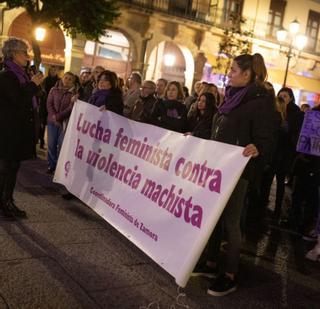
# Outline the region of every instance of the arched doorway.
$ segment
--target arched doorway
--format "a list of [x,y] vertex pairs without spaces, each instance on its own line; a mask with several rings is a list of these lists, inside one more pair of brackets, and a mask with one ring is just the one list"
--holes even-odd
[[[65,61],[65,38],[63,33],[60,29],[56,28],[50,28],[46,26],[42,26],[46,29],[46,33],[43,41],[38,42],[40,47],[42,59],[42,64],[45,66],[54,65],[63,68]],[[33,34],[32,31],[33,31],[30,17],[24,12],[14,19],[8,30],[8,35],[24,39],[28,41],[31,46],[31,38]]]
[[191,51],[187,47],[170,42],[160,42],[152,51],[149,58],[147,71],[146,74],[146,79],[156,80],[161,77],[171,81],[175,80],[180,82],[185,85],[191,90],[194,74],[194,60]]
[[100,65],[107,69],[115,72],[121,77],[126,79],[129,75],[131,71],[131,51],[130,44],[126,36],[121,33],[117,31],[107,30],[107,35],[103,36],[99,38],[100,42],[86,41],[85,50],[84,49],[85,55],[83,61],[83,67],[87,68],[91,68]]

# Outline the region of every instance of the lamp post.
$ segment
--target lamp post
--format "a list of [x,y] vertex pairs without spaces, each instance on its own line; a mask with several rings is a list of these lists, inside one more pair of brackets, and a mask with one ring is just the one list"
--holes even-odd
[[[284,88],[286,85],[287,77],[288,75],[289,65],[291,58],[295,55],[294,50],[296,49],[300,52],[306,46],[307,42],[307,37],[301,34],[298,34],[300,26],[300,25],[296,18],[295,20],[290,23],[289,28],[289,35],[290,33],[289,43],[285,45],[287,45],[287,49],[286,54],[287,60],[284,80],[283,85]],[[280,52],[281,50],[281,45],[286,41],[288,33],[288,31],[282,28],[282,29],[278,30],[277,33],[277,39],[280,43]]]

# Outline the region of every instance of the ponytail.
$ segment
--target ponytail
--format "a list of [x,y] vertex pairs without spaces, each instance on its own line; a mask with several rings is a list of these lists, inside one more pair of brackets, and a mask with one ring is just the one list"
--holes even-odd
[[261,54],[257,53],[252,56],[252,70],[255,76],[255,82],[258,84],[262,84],[266,81],[267,77],[267,70],[265,65],[264,60]]
[[250,70],[251,74],[251,82],[255,82],[257,84],[263,84],[267,78],[267,70],[262,55],[258,53],[257,53],[253,55],[252,56],[248,54],[243,54],[235,58],[234,61],[236,61],[239,67],[242,71],[249,70]]

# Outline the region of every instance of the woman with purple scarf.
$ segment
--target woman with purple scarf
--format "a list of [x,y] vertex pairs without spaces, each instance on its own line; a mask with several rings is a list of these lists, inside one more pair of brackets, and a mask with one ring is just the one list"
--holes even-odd
[[[267,76],[267,72],[263,58],[260,54],[243,54],[234,59],[228,74],[229,84],[223,101],[213,119],[212,135],[211,139],[216,141],[244,147],[243,155],[251,157],[222,214],[209,241],[207,249],[206,264],[197,266],[193,273],[213,278],[216,277],[207,291],[209,295],[218,296],[226,295],[236,290],[237,286],[236,278],[239,263],[241,240],[240,219],[248,185],[257,184],[258,180],[266,161],[269,159],[273,137],[272,119],[274,111],[273,101],[263,84]],[[223,235],[228,244],[226,250],[223,270],[219,265],[219,250]]]
[[116,113],[123,116],[123,102],[121,90],[118,86],[118,79],[116,73],[108,70],[104,70],[98,77],[97,90],[94,91],[89,100],[89,103],[98,107],[102,110],[108,110]]
[[38,87],[42,81],[43,77],[39,72],[30,79],[26,72],[26,67],[29,61],[28,50],[28,45],[22,40],[15,38],[11,38],[4,42],[2,50],[4,58],[4,68],[0,73],[0,87],[1,91],[0,96],[0,208],[5,216],[9,218],[26,218],[26,212],[20,209],[15,205],[13,197],[17,174],[22,160],[31,159],[34,154],[34,137],[35,131],[33,109],[34,96],[38,91]]

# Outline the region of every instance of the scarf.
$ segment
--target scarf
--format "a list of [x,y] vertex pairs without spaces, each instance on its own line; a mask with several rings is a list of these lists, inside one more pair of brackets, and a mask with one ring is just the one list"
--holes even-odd
[[31,81],[29,77],[23,68],[11,60],[10,59],[6,59],[5,61],[4,59],[4,65],[7,70],[13,72],[18,79],[21,85],[24,85]]
[[166,115],[169,117],[177,119],[180,119],[181,117],[179,110],[179,106],[183,104],[182,103],[176,100],[170,100],[166,99],[168,100],[163,101],[163,104],[166,108]]
[[89,100],[89,103],[98,107],[100,107],[106,104],[107,103],[107,99],[110,95],[110,90],[104,89],[97,89],[92,95]]
[[223,103],[218,109],[219,114],[228,114],[235,108],[239,105],[246,94],[248,90],[248,85],[247,87],[243,87],[239,88],[231,87],[227,89]]
[[[21,86],[23,86],[30,82],[31,81],[30,78],[24,69],[24,68],[20,66],[13,61],[9,59],[5,59],[4,61],[4,65],[7,70],[10,71],[15,74],[15,75],[18,79]],[[39,104],[37,99],[34,95],[32,98],[32,105],[33,109],[37,109]]]

